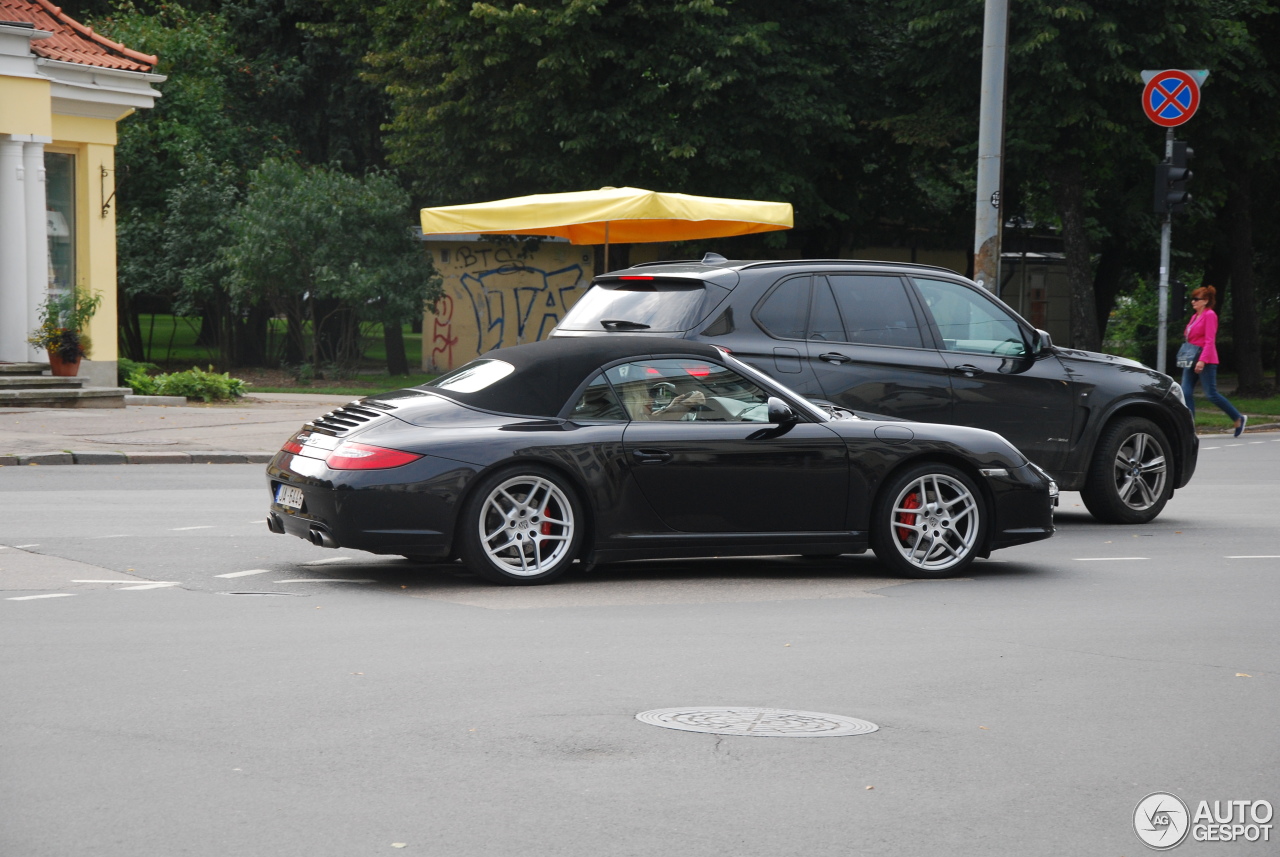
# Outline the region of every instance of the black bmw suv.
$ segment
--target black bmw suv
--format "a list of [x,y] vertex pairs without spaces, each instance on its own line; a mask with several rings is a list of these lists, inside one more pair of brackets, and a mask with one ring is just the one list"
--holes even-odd
[[649,263],[600,275],[554,331],[553,336],[646,334],[692,339],[719,345],[803,395],[849,409],[914,421],[962,424],[1000,432],[1066,489],[1081,491],[1086,507],[1099,521],[1142,524],[1157,517],[1176,488],[1186,486],[1196,467],[1199,442],[1179,384],[1166,375],[1126,358],[1059,347],[983,288],[947,269],[917,264],[843,260],[731,261],[710,253],[702,261]]

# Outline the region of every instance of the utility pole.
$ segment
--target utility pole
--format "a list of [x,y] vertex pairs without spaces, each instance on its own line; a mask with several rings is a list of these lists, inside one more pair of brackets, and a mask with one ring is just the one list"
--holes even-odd
[[974,279],[995,295],[999,290],[1002,216],[1000,207],[1001,197],[1008,18],[1008,0],[985,0],[978,152],[974,257]]

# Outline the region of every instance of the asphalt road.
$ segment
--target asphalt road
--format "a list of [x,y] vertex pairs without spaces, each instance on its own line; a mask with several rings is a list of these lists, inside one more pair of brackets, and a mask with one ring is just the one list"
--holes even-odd
[[[323,549],[265,530],[266,488],[259,465],[0,468],[0,854],[9,855],[467,855],[1135,855],[1147,851],[1133,831],[1133,808],[1149,792],[1171,791],[1187,802],[1265,799],[1280,805],[1280,744],[1276,738],[1280,548],[1274,497],[1280,466],[1280,433],[1204,439],[1199,475],[1151,526],[1100,526],[1066,493],[1054,539],[997,553],[961,580],[917,582],[890,578],[871,555],[822,561],[779,558],[626,564],[534,588],[491,588],[453,568]],[[660,729],[634,719],[643,710],[697,705],[770,707],[845,715],[877,723],[876,733],[839,738],[726,737]],[[1276,854],[1272,843],[1184,842],[1176,855]]]

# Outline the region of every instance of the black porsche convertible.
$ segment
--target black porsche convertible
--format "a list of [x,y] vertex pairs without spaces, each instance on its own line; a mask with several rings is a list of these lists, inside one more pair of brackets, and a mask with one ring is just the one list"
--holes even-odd
[[1057,486],[1000,435],[980,429],[879,418],[809,401],[710,344],[652,337],[550,339],[490,352],[428,384],[367,397],[308,423],[285,443],[267,468],[271,500],[268,527],[328,547],[345,547],[430,561],[461,558],[475,573],[499,584],[529,584],[551,582],[577,562],[581,565],[646,558],[797,554],[822,556],[872,551],[895,572],[910,577],[949,577],[997,549],[1052,536]]

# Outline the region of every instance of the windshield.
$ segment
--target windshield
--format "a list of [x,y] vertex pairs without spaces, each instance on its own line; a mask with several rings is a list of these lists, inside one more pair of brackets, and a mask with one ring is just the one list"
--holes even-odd
[[589,331],[642,331],[646,333],[683,332],[691,328],[702,318],[705,289],[701,283],[677,283],[646,280],[595,284],[576,303],[559,326],[563,329]]

